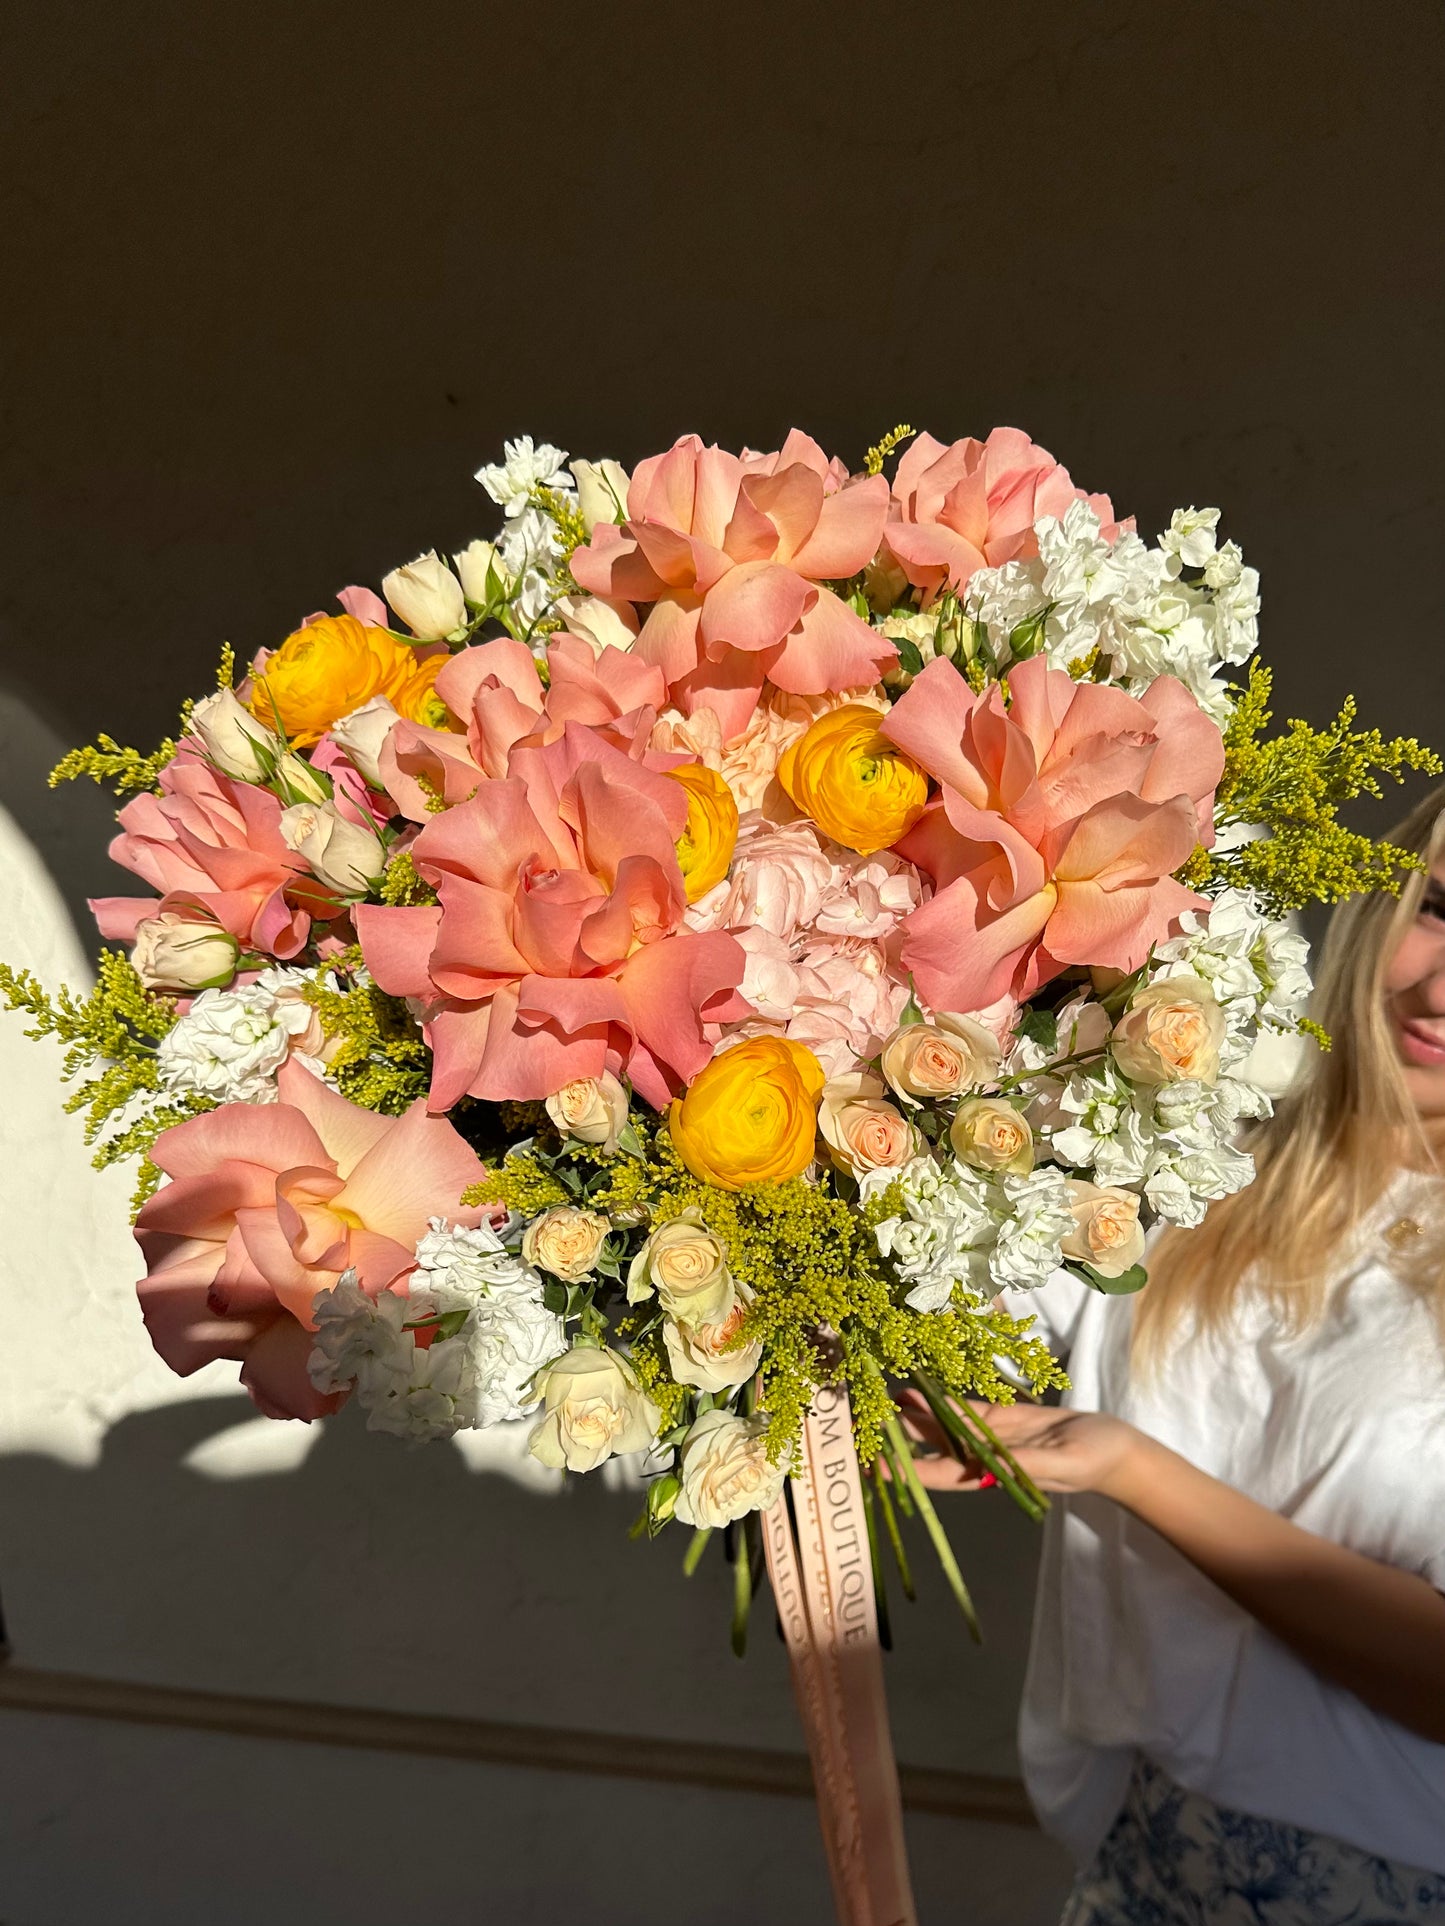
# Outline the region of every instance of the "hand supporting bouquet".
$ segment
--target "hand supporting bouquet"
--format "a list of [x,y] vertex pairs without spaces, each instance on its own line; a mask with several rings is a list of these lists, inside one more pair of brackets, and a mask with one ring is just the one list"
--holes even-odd
[[890,1554],[911,1594],[901,1515],[921,1514],[965,1612],[969,1596],[913,1466],[897,1393],[912,1384],[957,1446],[1036,1514],[1043,1504],[970,1403],[1038,1394],[1063,1381],[1018,1298],[1063,1267],[1107,1293],[1141,1287],[1146,1225],[1191,1223],[1252,1175],[1237,1128],[1269,1107],[1249,1068],[1258,1034],[1306,1028],[1304,946],[1282,919],[1304,902],[1397,883],[1410,858],[1344,830],[1335,805],[1430,757],[1339,720],[1266,738],[1268,677],[1255,663],[1259,583],[1209,511],[1181,510],[1152,546],[1017,430],[946,445],[899,428],[853,474],[796,430],[776,453],[732,455],[687,436],[631,473],[520,440],[480,476],[503,527],[445,561],[432,551],[316,616],[184,711],[178,737],[148,757],[104,739],[60,765],[131,791],[111,852],[150,892],[94,904],[109,950],[88,999],[0,971],[7,998],[64,1041],[101,1162],[140,1155],[141,1304],[155,1346],[178,1372],[229,1356],[263,1412],[309,1420],[355,1398],[373,1426],[415,1442],[527,1418],[535,1457],[578,1473],[630,1454],[647,1484],[639,1530],[690,1529],[689,1568],[713,1531],[727,1531],[740,1650],[770,1521],[851,1421],[875,1592]]

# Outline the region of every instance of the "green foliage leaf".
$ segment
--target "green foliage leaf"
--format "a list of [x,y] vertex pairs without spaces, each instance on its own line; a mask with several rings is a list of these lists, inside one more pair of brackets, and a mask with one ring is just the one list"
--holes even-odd
[[1015,1037],[1033,1042],[1048,1053],[1054,1053],[1058,1047],[1058,1027],[1056,1014],[1050,1008],[1034,1007],[1026,1010],[1016,1026]]
[[1148,1280],[1148,1271],[1143,1265],[1135,1265],[1118,1276],[1106,1277],[1087,1264],[1081,1263],[1064,1267],[1072,1270],[1094,1289],[1104,1295],[1131,1295],[1142,1289]]

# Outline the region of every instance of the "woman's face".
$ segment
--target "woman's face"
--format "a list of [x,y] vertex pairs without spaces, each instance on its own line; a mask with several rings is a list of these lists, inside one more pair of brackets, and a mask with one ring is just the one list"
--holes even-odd
[[1445,856],[1434,863],[1416,917],[1400,941],[1385,977],[1386,1006],[1408,1090],[1422,1119],[1445,1119]]

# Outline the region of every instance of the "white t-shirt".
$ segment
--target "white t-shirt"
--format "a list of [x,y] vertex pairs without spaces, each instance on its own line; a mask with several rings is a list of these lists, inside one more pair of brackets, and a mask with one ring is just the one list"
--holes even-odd
[[[1144,1754],[1179,1783],[1225,1806],[1311,1830],[1414,1867],[1445,1872],[1445,1747],[1414,1734],[1318,1676],[1152,1530],[1109,1500],[1092,1494],[1055,1499],[1047,1527],[1019,1737],[1026,1781],[1044,1827],[1087,1864],[1121,1808],[1136,1751]],[[1006,1294],[1014,1314],[1032,1313],[1071,1373],[1070,1406],[1120,1415],[1201,1468],[1308,1530],[1445,1587],[1445,1361],[1430,1308],[1388,1269],[1389,1248],[1380,1235],[1337,1288],[1328,1317],[1303,1337],[1282,1336],[1262,1299],[1246,1300],[1224,1338],[1177,1348],[1153,1384],[1130,1381],[1128,1355],[1134,1299],[1102,1296],[1060,1271],[1040,1292]],[[1404,1211],[1398,1188],[1378,1220],[1381,1232]]]

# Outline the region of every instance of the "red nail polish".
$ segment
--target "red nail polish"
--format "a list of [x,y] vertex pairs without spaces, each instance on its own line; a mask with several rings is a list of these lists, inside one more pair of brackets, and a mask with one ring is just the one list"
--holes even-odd
[[985,1472],[981,1477],[979,1481],[979,1489],[985,1489],[994,1487],[999,1483],[997,1478],[992,1472]]

